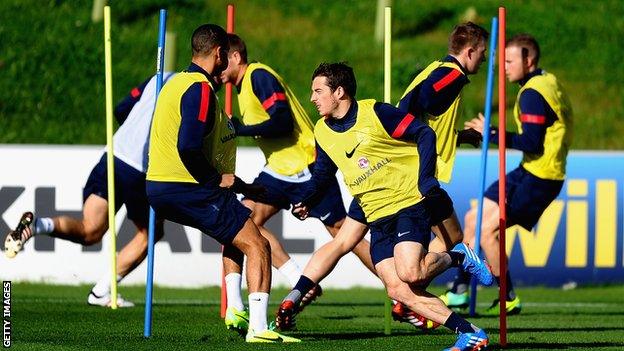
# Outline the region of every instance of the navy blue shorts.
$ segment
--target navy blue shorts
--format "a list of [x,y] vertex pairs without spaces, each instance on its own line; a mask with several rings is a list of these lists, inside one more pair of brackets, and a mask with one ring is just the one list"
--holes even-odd
[[[303,201],[308,182],[291,182],[277,178],[263,171],[258,176],[252,184],[264,186],[267,190],[268,204],[275,206],[275,207],[288,210],[291,205]],[[335,177],[334,177],[323,192],[323,197],[321,201],[310,210],[309,217],[317,218],[326,225],[330,226],[346,217],[346,213],[342,199],[339,185]]]
[[[537,177],[527,171],[521,166],[506,174],[506,186],[508,227],[517,224],[528,230],[532,230],[545,210],[561,191],[564,181],[560,180],[548,180]],[[489,199],[498,203],[499,198],[498,181],[496,181],[487,189],[484,196]]]
[[[117,212],[122,205],[126,204],[127,213],[127,217],[139,225],[147,228],[149,221],[149,206],[145,189],[146,175],[115,157],[114,160],[115,182],[115,211]],[[92,193],[104,199],[108,200],[107,173],[107,155],[105,152],[100,160],[92,170],[84,187],[83,192],[83,204]]]
[[433,192],[429,193],[423,201],[424,206],[426,207],[427,211],[430,216],[430,226],[434,226],[439,224],[450,217],[454,211],[453,203],[451,199],[445,190],[439,187]]
[[394,256],[394,247],[397,243],[406,241],[413,242],[417,242],[427,248],[431,239],[430,218],[425,205],[421,202],[401,210],[396,214],[379,219],[370,224],[371,239],[370,246],[370,250],[373,263],[375,265],[383,260]]
[[[428,195],[423,201],[423,203],[427,210],[430,216],[430,225],[434,226],[449,218],[454,211],[453,203],[445,190],[438,187],[436,191]],[[353,219],[363,224],[368,224],[363,211],[357,200],[353,199],[348,210],[348,216]]]
[[203,185],[187,183],[147,181],[147,193],[149,201],[158,216],[184,225],[193,227],[212,237],[222,244],[230,244],[250,216],[251,210],[241,204],[237,199],[235,194],[229,190],[211,185]]
[[348,214],[349,217],[355,220],[360,223],[368,225],[365,215],[360,205],[354,197],[349,207]]

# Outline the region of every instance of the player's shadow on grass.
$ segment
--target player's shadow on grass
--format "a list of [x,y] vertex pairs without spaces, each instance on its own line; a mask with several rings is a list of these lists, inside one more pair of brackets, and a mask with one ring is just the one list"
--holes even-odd
[[[592,331],[596,332],[603,331],[624,331],[624,327],[582,327],[537,327],[533,328],[519,327],[514,327],[506,329],[511,333],[518,332],[548,332],[575,331],[588,332]],[[494,333],[498,333],[500,329],[498,328],[488,328],[488,332]]]
[[342,332],[338,333],[316,332],[298,332],[297,336],[305,339],[309,338],[315,341],[324,340],[357,340],[368,339],[385,338],[390,336],[409,335],[415,335],[414,331],[402,330],[393,330],[391,335],[386,335],[382,332]]
[[[557,343],[542,343],[538,342],[534,343],[526,342],[524,343],[508,343],[505,349],[511,350],[514,349],[563,349],[578,348],[589,349],[599,347],[623,347],[624,343],[616,342],[579,342]],[[496,345],[498,349],[500,345]]]
[[[520,314],[509,316],[508,314],[508,318],[521,318],[527,316],[557,315],[559,316],[564,315],[568,316],[581,315],[585,316],[588,315],[592,315],[599,316],[603,315],[614,316],[624,316],[624,311],[613,312],[609,311],[570,311],[566,312],[558,311],[532,311],[524,311]],[[499,315],[487,315],[478,313],[473,317],[467,313],[459,312],[460,316],[464,317],[484,319],[499,319]]]
[[377,301],[371,302],[329,302],[319,301],[314,303],[314,306],[324,306],[345,307],[361,306],[364,307],[376,307],[383,306],[383,301],[381,302]]

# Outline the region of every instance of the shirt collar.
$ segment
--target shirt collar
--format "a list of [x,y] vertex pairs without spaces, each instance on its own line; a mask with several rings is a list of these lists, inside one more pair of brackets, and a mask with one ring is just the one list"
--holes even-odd
[[198,65],[194,63],[191,62],[191,63],[187,69],[187,72],[194,72],[201,73],[207,78],[210,83],[214,88],[214,89],[218,89],[219,85],[217,84],[216,83],[211,75]]
[[465,69],[461,64],[455,57],[451,55],[448,55],[441,61],[446,62],[450,62],[454,63],[459,66],[464,75],[467,75],[467,73]]
[[351,128],[355,124],[358,108],[357,100],[353,100],[352,103],[344,117],[339,119],[331,117],[326,119],[327,125],[331,127],[334,131],[343,132]]
[[538,75],[542,75],[543,74],[543,70],[539,68],[527,74],[524,78],[519,81],[520,86],[521,86],[525,85],[528,81],[530,79]]
[[468,74],[465,69],[457,59],[451,55],[447,55],[442,61],[443,62],[449,62],[454,63],[460,67],[460,69],[468,81],[469,83]]

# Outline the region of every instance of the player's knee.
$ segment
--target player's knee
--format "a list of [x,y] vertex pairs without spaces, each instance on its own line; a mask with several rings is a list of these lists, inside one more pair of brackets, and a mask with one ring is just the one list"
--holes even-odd
[[101,241],[101,237],[100,237],[96,235],[86,235],[83,239],[83,245],[88,246],[90,246],[98,243]]
[[265,254],[270,256],[271,250],[270,244],[268,240],[263,236],[258,234],[259,235],[254,235],[252,239],[250,240],[249,244],[251,247],[251,249],[257,252]]
[[95,228],[90,228],[85,226],[83,236],[83,245],[88,246],[96,244],[100,242],[101,242],[104,232],[103,230],[99,230]]

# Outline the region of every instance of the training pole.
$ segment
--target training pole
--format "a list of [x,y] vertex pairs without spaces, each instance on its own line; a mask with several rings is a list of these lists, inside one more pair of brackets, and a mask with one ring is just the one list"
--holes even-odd
[[506,137],[506,99],[505,62],[506,28],[506,9],[503,7],[499,7],[499,107],[499,205],[500,212],[499,231],[500,283],[499,293],[500,313],[499,320],[500,326],[499,330],[500,344],[504,348],[507,344],[506,336],[507,332],[506,319],[506,278],[507,267],[506,244],[505,236],[506,232]]
[[107,176],[108,198],[108,222],[110,239],[111,291],[111,309],[117,309],[117,276],[116,263],[117,259],[116,254],[115,198],[114,165],[113,134],[112,70],[111,40],[110,29],[110,5],[104,8],[104,33],[105,55],[105,86],[106,108],[106,124],[107,146]]
[[[481,153],[481,165],[479,177],[480,181],[480,186],[477,210],[475,244],[474,251],[478,257],[480,253],[480,243],[483,211],[483,205],[485,186],[489,140],[490,133],[488,129],[490,125],[491,115],[491,110],[493,90],[494,64],[497,39],[498,23],[497,17],[492,18],[491,26],[487,75],[486,91],[484,111],[485,117],[483,139]],[[477,296],[477,282],[475,278],[471,280],[470,308],[469,312],[470,316],[475,316],[475,311]]]
[[[391,103],[391,6],[386,6],[384,13],[384,102]],[[392,307],[390,299],[386,296],[384,303],[384,335],[391,335],[391,311]]]
[[[154,259],[155,233],[156,222],[155,217],[155,212],[150,205],[149,217],[148,236],[148,252],[147,256],[148,262],[146,284],[144,327],[144,337],[148,339],[151,335],[152,317],[153,283]],[[163,84],[164,57],[166,28],[167,10],[161,8],[159,20],[158,44],[156,66],[156,90],[155,105],[157,101],[158,96]]]
[[[227,304],[227,293],[225,279],[225,270],[222,265],[221,295],[221,303],[220,312],[221,318],[224,318],[226,314]],[[226,115],[231,116],[233,112],[232,105],[232,94],[233,90],[232,83],[228,82],[225,87],[225,111]],[[233,4],[228,4],[227,9],[227,14],[226,29],[227,33],[234,33],[234,21],[235,9]],[[223,251],[223,245],[222,247],[222,253]]]

